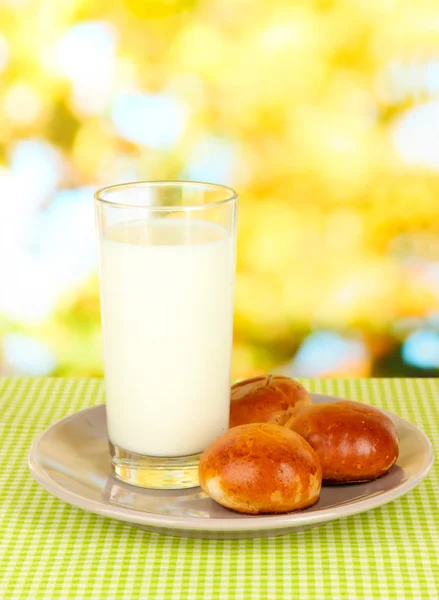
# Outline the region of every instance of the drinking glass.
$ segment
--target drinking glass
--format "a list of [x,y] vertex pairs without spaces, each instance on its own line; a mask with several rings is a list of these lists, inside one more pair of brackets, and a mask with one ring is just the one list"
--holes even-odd
[[229,417],[236,231],[237,194],[230,188],[215,184],[181,181],[159,181],[121,184],[99,190],[95,195],[96,218],[99,242],[99,266],[107,424],[112,469],[117,478],[134,485],[158,489],[195,487],[198,483],[198,457],[208,444],[228,428]]

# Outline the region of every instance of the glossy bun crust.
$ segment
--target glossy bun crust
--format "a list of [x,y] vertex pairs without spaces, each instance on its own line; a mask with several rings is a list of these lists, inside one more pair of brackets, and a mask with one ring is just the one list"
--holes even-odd
[[399,452],[399,447],[396,429],[390,418],[374,407],[353,401],[341,401],[332,403],[318,404],[304,407],[287,422],[286,426],[305,438],[314,449],[321,463],[323,472],[323,482],[333,484],[368,481],[386,474],[397,460]]
[[229,430],[214,441],[201,456],[199,466],[199,476],[201,488],[212,498],[227,508],[243,513],[255,514],[266,513],[282,513],[305,508],[315,503],[319,497],[322,477],[321,466],[314,451],[304,439],[289,429],[274,424],[260,423],[239,426]]
[[245,380],[234,385],[231,390],[230,428],[247,423],[260,423],[267,422],[284,425],[293,414],[301,407],[311,404],[312,400],[305,388],[298,382],[291,378],[275,375],[268,375]]

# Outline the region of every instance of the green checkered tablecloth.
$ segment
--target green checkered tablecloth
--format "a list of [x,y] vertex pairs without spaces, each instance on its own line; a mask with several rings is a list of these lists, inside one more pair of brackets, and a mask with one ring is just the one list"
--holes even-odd
[[[1,443],[0,496],[0,599],[38,599],[202,599],[281,599],[396,598],[439,599],[439,461],[435,464],[429,477],[405,497],[375,510],[340,520],[300,533],[274,538],[247,540],[207,540],[181,539],[148,533],[125,524],[84,512],[68,505],[51,496],[33,481],[27,466],[27,454],[32,441],[47,426],[68,414],[103,401],[103,384],[101,380],[0,378],[0,435]],[[439,380],[371,380],[304,380],[310,390],[357,399],[382,407],[409,419],[425,431],[437,450],[439,446]]]

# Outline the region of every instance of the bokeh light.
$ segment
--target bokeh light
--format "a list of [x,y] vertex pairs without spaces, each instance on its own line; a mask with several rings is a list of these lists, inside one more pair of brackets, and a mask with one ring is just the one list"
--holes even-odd
[[228,184],[240,191],[233,377],[245,377],[273,369],[297,376],[437,375],[439,364],[439,48],[437,43],[439,8],[432,0],[380,2],[249,0],[116,0],[110,3],[74,0],[41,4],[35,0],[8,0],[0,4],[0,70],[1,74],[0,191],[2,213],[0,243],[0,369],[2,373],[102,376],[100,324],[92,192],[99,186],[138,179],[196,179]]
[[166,93],[145,94],[137,93],[119,94],[114,100],[112,108],[112,121],[117,132],[121,137],[133,143],[159,149],[168,149],[177,144],[184,131],[187,117],[187,111],[184,105],[171,95]]

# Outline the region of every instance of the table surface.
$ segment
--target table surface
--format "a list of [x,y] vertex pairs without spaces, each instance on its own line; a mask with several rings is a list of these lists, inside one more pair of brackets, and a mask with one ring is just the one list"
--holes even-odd
[[[0,378],[0,430],[2,465],[0,472],[0,599],[117,599],[142,598],[153,599],[298,598],[303,599],[410,598],[423,599],[439,597],[439,461],[435,464],[428,478],[404,497],[372,511],[342,519],[304,532],[273,538],[246,540],[206,540],[182,539],[144,532],[129,525],[88,513],[68,505],[51,496],[32,480],[27,464],[27,456],[32,440],[50,424],[85,407],[104,402],[103,381],[96,379]],[[309,390],[364,401],[389,410],[408,419],[424,430],[437,450],[439,446],[439,379],[386,379],[334,380],[302,380]]]

